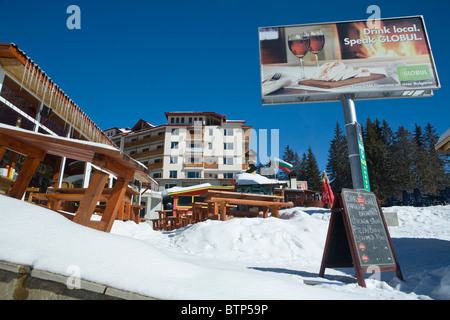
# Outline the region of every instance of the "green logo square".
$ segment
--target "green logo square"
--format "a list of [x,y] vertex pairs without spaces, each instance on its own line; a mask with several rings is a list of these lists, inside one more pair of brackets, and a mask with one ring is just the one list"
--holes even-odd
[[432,79],[430,69],[428,65],[416,65],[414,66],[405,66],[397,67],[397,72],[399,79],[399,81],[410,81],[427,80]]

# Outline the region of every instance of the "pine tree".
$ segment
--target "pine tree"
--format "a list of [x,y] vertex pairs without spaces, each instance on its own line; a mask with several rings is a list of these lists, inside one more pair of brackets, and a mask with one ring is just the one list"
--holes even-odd
[[[287,145],[285,148],[284,153],[281,159],[293,165],[293,170],[294,170],[296,163],[295,163],[297,159],[296,158],[296,152],[295,152]],[[278,172],[278,178],[281,180],[288,180],[289,178],[289,172],[283,170],[280,170],[279,174]],[[297,157],[298,159],[298,154]]]
[[394,187],[394,192],[398,198],[401,196],[403,190],[410,192],[414,189],[415,185],[414,168],[414,164],[411,160],[415,149],[413,139],[411,132],[402,126],[400,126],[396,132],[393,147],[394,151],[392,155],[393,161],[393,166],[395,169],[392,179]]
[[306,173],[306,180],[308,183],[308,189],[316,191],[320,191],[321,189],[321,175],[316,158],[313,152],[312,151],[311,147],[308,148],[308,153],[306,157],[306,167],[305,165]]
[[347,145],[346,138],[341,129],[338,122],[336,122],[333,139],[331,140],[330,147],[328,151],[328,161],[326,167],[327,174],[330,181],[330,186],[334,192],[340,192],[344,188],[352,188],[352,182],[350,164],[348,156],[348,149]]
[[415,124],[414,136],[413,139],[415,146],[412,158],[414,172],[415,178],[415,188],[419,188],[423,192],[428,192],[426,190],[431,183],[429,180],[431,176],[430,168],[428,168],[429,164],[429,160],[425,146],[425,142],[421,127],[419,125]]
[[305,153],[302,154],[302,158],[300,161],[299,166],[299,170],[297,174],[297,180],[300,181],[307,181],[307,157]]
[[371,188],[372,192],[374,192],[381,201],[385,201],[390,194],[390,191],[388,187],[390,178],[388,167],[388,160],[390,157],[389,148],[384,139],[382,138],[383,128],[379,120],[377,118],[374,123],[368,118],[366,122],[366,126],[364,132],[364,138],[365,152]]
[[386,156],[384,160],[386,168],[385,169],[385,173],[387,177],[387,181],[385,181],[385,192],[388,197],[392,198],[396,198],[394,187],[392,183],[391,177],[394,175],[395,169],[393,165],[393,161],[392,157],[393,153],[394,133],[390,127],[386,120],[383,119],[381,127],[380,138],[383,142],[385,146],[386,150]]

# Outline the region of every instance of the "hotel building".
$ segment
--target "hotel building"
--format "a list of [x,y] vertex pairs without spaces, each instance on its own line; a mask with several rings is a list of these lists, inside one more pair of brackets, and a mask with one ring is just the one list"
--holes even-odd
[[116,145],[133,158],[144,164],[149,168],[151,177],[159,183],[161,189],[166,189],[176,186],[185,187],[202,183],[209,183],[215,186],[225,186],[234,184],[233,177],[235,173],[247,170],[249,166],[249,149],[252,127],[245,124],[247,122],[240,120],[228,120],[225,115],[221,115],[214,112],[166,112],[167,124],[156,126],[144,120],[140,120],[130,129],[111,128],[104,132]]

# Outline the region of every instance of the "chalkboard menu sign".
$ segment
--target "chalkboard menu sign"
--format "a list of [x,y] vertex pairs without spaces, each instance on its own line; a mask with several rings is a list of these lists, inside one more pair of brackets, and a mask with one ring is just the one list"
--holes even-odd
[[396,266],[393,255],[391,246],[383,220],[378,205],[376,197],[373,193],[362,190],[356,190],[342,189],[344,205],[347,210],[350,223],[361,267],[368,267],[373,265],[384,266]]
[[358,280],[359,285],[365,287],[365,282],[362,274],[374,269],[375,265],[378,271],[396,271],[398,278],[403,279],[388,230],[378,201],[374,193],[361,189],[344,189],[335,198],[330,219],[329,228],[320,271],[319,276],[323,277],[325,268],[330,267],[354,267],[356,276]]

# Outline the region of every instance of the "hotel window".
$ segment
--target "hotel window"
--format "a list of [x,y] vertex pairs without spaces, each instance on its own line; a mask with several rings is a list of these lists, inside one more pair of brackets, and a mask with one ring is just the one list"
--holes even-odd
[[173,124],[175,123],[175,121],[174,117],[171,117],[170,123]]
[[162,177],[162,173],[160,172],[156,173],[155,173],[151,176],[154,178],[161,178]]
[[233,177],[233,173],[224,173],[223,176],[225,179],[232,179]]
[[179,142],[171,142],[171,149],[178,149],[178,146]]
[[208,142],[208,150],[213,150],[213,143],[212,142]]
[[233,165],[233,158],[231,157],[224,157],[223,160],[223,164],[226,165]]
[[209,135],[212,136],[213,134],[213,129],[209,129]]
[[188,123],[192,123],[192,117],[189,117],[188,122]]
[[233,143],[224,143],[224,150],[233,150]]
[[200,173],[197,171],[189,171],[191,172],[187,172],[187,178],[200,178]]
[[176,129],[172,129],[171,134],[174,135],[179,135],[179,128],[174,128]]
[[170,158],[169,163],[172,164],[176,164],[178,161],[178,157],[176,156],[170,156]]
[[160,158],[156,159],[154,161],[155,165],[157,163],[161,163],[162,161],[162,159]]
[[232,136],[233,134],[233,129],[224,129],[224,136]]
[[169,173],[169,177],[172,178],[177,178],[177,171],[170,171]]

